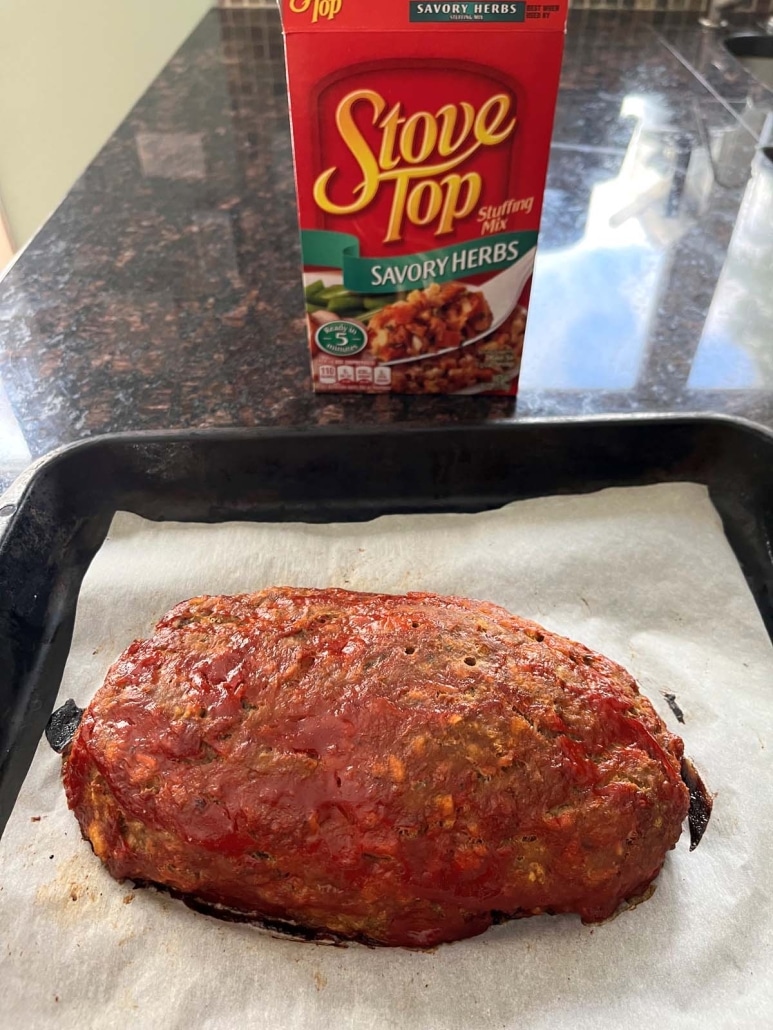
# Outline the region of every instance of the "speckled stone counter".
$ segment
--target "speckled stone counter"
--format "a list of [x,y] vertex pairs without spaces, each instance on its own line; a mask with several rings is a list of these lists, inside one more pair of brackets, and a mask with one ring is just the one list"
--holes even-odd
[[281,36],[277,16],[271,9],[211,12],[124,122],[0,285],[0,489],[32,459],[66,442],[121,430],[225,426],[476,422],[542,416],[632,411],[722,411],[773,425],[773,212],[764,143],[773,93],[758,84],[721,48],[722,35],[698,30],[694,14],[575,12],[570,20],[519,399],[312,395],[308,374]]

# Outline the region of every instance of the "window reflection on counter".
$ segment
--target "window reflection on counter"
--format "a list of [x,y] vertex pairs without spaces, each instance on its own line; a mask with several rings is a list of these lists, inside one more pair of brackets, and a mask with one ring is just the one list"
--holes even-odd
[[[668,282],[672,249],[705,206],[714,177],[706,148],[695,145],[689,136],[672,128],[672,111],[656,96],[628,95],[621,104],[620,117],[634,120],[628,148],[619,150],[619,171],[591,187],[584,233],[567,246],[540,245],[532,292],[521,385],[524,390],[629,390],[636,386],[645,357],[650,330],[657,313],[659,293]],[[577,166],[579,175],[593,149],[558,144],[553,147],[548,186]]]
[[1,377],[0,380],[0,463],[3,467],[11,472],[20,472],[31,460],[31,453],[24,436],[19,422],[13,409]]
[[773,386],[773,158],[760,149],[753,163],[752,176],[747,185],[725,262],[704,327],[688,381],[690,389],[765,389]]

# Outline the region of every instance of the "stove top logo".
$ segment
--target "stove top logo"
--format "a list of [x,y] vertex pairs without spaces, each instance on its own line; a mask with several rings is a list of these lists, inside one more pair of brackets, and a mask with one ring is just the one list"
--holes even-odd
[[289,5],[292,13],[301,14],[311,12],[311,19],[312,23],[318,22],[321,18],[334,19],[342,9],[343,0],[290,0]]
[[[391,104],[377,91],[367,88],[348,93],[338,104],[334,123],[347,152],[342,157],[349,179],[349,194],[342,203],[332,197],[341,169],[338,164],[326,169],[316,180],[312,193],[317,206],[327,214],[349,216],[364,211],[379,195],[382,187],[391,191],[391,210],[384,242],[401,241],[406,220],[414,226],[433,227],[436,236],[452,233],[460,220],[468,217],[477,207],[483,187],[483,177],[477,170],[461,170],[482,150],[498,146],[513,135],[517,123],[510,95],[495,93],[477,107],[466,101],[444,104],[435,112],[419,110],[409,116],[401,101]],[[353,165],[362,176],[357,183],[352,182]]]

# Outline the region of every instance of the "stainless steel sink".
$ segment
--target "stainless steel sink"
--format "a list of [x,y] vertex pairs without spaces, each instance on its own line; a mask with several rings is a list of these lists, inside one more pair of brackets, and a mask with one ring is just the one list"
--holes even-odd
[[747,70],[755,78],[773,91],[773,35],[747,34],[732,35],[724,41],[724,46]]

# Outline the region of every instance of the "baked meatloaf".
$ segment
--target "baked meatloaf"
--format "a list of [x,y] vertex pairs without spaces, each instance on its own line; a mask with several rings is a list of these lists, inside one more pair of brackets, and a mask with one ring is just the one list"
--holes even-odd
[[683,741],[670,733],[624,669],[608,659],[489,603],[423,593],[395,596],[326,589],[276,588],[253,594],[194,598],[170,610],[147,640],[134,641],[113,665],[65,750],[63,773],[67,798],[86,837],[114,877],[162,885],[192,900],[276,925],[296,925],[318,935],[419,948],[474,935],[504,918],[571,911],[589,922],[603,920],[646,892],[678,838],[691,801],[681,774]]

